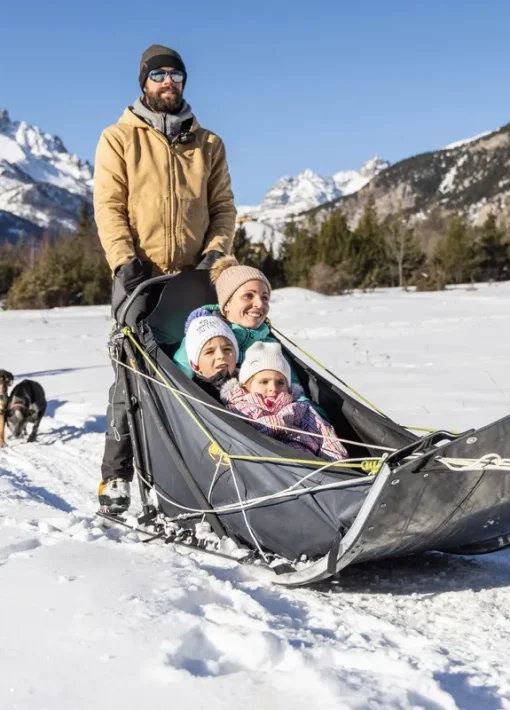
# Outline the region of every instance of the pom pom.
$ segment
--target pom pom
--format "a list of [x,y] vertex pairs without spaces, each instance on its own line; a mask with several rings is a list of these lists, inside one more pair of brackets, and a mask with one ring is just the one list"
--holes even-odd
[[230,255],[226,255],[217,259],[213,265],[210,270],[210,279],[213,286],[217,281],[221,274],[228,269],[234,266],[238,266],[240,264],[235,257]]
[[207,309],[201,307],[192,311],[188,317],[185,323],[184,329],[184,333],[186,334],[192,321],[199,317],[206,317],[211,316],[214,314]]
[[236,388],[240,388],[240,386],[237,377],[232,377],[225,382],[220,389],[220,397],[223,402],[228,402],[230,394],[236,390]]

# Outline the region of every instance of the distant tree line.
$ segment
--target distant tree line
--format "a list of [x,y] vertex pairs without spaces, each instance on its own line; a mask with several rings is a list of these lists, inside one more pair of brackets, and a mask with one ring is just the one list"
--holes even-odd
[[[329,295],[341,294],[356,288],[369,289],[392,286],[413,287],[419,290],[440,290],[449,284],[510,279],[510,228],[490,213],[481,226],[474,227],[461,214],[448,217],[437,211],[411,226],[400,209],[383,219],[379,218],[373,201],[369,201],[357,226],[351,229],[345,215],[336,210],[320,227],[313,222],[292,222],[287,225],[278,253],[267,244],[249,242],[244,226],[237,229],[233,252],[241,262],[262,269],[275,287],[301,286]],[[0,245],[0,298],[5,308],[47,308],[74,305],[108,304],[111,293],[111,276],[88,206],[84,205],[81,211],[77,230],[56,236],[44,235],[42,240],[21,239],[17,245]]]
[[111,273],[106,261],[88,205],[84,204],[81,209],[77,230],[73,232],[63,232],[58,235],[43,234],[42,239],[21,238],[15,246],[7,244],[0,246],[0,299],[4,299],[4,308],[17,309],[47,308],[77,305],[92,305],[109,303],[111,293]]
[[249,244],[243,226],[237,232],[234,250],[239,259],[263,269],[276,287],[287,286],[301,286],[329,295],[341,294],[356,288],[367,289],[378,287],[398,286],[402,288],[413,287],[419,290],[441,290],[448,284],[510,279],[510,227],[499,224],[495,214],[489,214],[482,226],[475,227],[463,216],[457,214],[447,218],[438,210],[411,226],[400,209],[383,219],[379,219],[373,200],[369,200],[356,228],[351,228],[345,215],[336,210],[319,228],[312,222],[291,222],[285,227],[283,240],[277,259],[263,244]]

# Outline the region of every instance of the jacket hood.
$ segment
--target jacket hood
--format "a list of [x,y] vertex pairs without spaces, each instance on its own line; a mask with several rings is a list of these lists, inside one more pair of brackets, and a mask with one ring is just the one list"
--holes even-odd
[[[133,109],[133,106],[128,106],[123,112],[118,121],[119,124],[123,124],[138,128],[148,129],[152,127],[138,116],[136,114]],[[191,128],[192,131],[196,131],[201,127],[195,116],[193,114],[193,122]]]
[[139,117],[145,122],[167,137],[168,140],[173,141],[180,133],[184,122],[194,118],[191,106],[183,99],[179,112],[175,114],[154,112],[146,105],[139,96],[135,101],[132,108],[133,113]]

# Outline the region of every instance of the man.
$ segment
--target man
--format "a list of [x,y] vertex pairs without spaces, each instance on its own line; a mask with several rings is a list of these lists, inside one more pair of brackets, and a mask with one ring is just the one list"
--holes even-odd
[[[187,74],[183,60],[175,50],[159,45],[152,45],[141,56],[139,80],[143,95],[125,110],[119,121],[102,132],[96,152],[94,190],[95,217],[101,242],[114,276],[114,292],[129,294],[148,277],[178,271],[186,267],[208,269],[219,256],[230,253],[235,229],[235,209],[224,145],[219,137],[199,125],[183,95]],[[128,508],[130,501],[129,484],[133,477],[133,455],[122,388],[114,384],[110,390],[105,447],[99,496],[100,505],[105,512],[120,513]]]

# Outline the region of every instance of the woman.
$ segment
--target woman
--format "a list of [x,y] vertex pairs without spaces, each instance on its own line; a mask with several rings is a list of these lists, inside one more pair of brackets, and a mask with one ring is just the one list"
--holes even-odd
[[[270,334],[270,329],[265,321],[268,313],[271,294],[271,286],[266,276],[259,269],[239,264],[234,256],[226,256],[217,260],[211,269],[211,281],[215,286],[219,304],[207,305],[192,312],[188,318],[186,330],[193,319],[209,315],[223,318],[231,326],[239,346],[238,364],[243,362],[246,350],[255,342],[277,342]],[[185,340],[183,340],[173,359],[180,369],[192,378],[194,373],[187,358]]]

